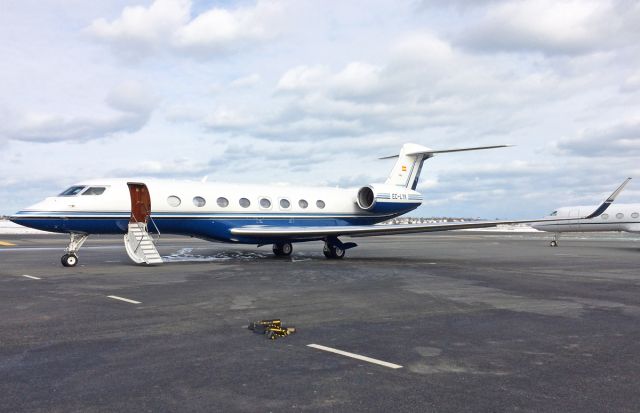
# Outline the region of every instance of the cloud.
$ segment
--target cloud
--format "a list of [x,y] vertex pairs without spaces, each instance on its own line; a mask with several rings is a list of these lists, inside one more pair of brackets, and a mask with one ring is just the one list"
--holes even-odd
[[552,144],[552,146],[562,154],[589,157],[614,157],[618,158],[631,157],[637,157],[640,153],[640,119],[630,120],[603,128],[587,129],[578,138],[566,138]]
[[[434,208],[445,209],[458,216],[466,216],[465,211],[473,211],[473,215],[482,216],[487,218],[520,216],[530,218],[540,217],[552,209],[562,206],[579,205],[597,205],[616,188],[634,167],[634,163],[630,158],[628,162],[619,162],[614,171],[608,163],[593,163],[590,159],[570,158],[559,163],[554,159],[535,159],[528,161],[515,160],[496,163],[479,162],[467,165],[452,165],[443,170],[437,170],[434,160],[427,161],[422,174],[436,180],[426,183],[421,181],[418,188],[425,198],[425,211]],[[625,196],[631,195],[631,191],[625,191]]]
[[184,157],[179,157],[172,159],[165,160],[149,159],[142,159],[132,167],[116,168],[108,172],[108,176],[123,177],[145,177],[168,178],[186,178],[199,179],[212,172],[213,168],[208,163]]
[[632,93],[640,91],[640,72],[637,72],[627,77],[620,87],[620,90],[625,93]]
[[260,0],[253,6],[230,9],[216,7],[206,10],[192,18],[192,5],[190,0],[156,0],[148,7],[141,6],[125,7],[119,17],[111,21],[104,18],[96,19],[88,26],[87,31],[96,38],[112,45],[115,52],[127,58],[134,59],[164,51],[202,58],[231,53],[273,38],[279,33],[281,25],[277,24],[283,13],[282,3],[268,0]]
[[89,32],[99,39],[113,43],[115,47],[129,51],[145,51],[149,52],[157,50],[170,40],[173,34],[189,20],[190,0],[156,0],[149,7],[139,6],[126,6],[118,18],[110,22],[103,18],[94,20],[88,28]]
[[260,83],[261,79],[260,75],[256,73],[255,73],[235,79],[230,83],[230,87],[235,88],[242,88],[254,86]]
[[[557,101],[570,96],[578,87],[582,78],[566,79],[549,70],[532,73],[517,65],[506,69],[480,56],[470,56],[455,49],[445,41],[431,33],[416,32],[401,36],[389,46],[387,63],[377,64],[361,61],[351,61],[335,71],[325,65],[298,65],[284,71],[277,81],[271,103],[266,107],[237,106],[227,105],[218,107],[202,121],[203,126],[212,131],[277,140],[298,140],[327,139],[362,136],[374,133],[398,133],[421,132],[438,128],[457,128],[474,120],[487,125],[473,130],[476,135],[506,133],[513,130],[514,114],[525,105],[548,105],[548,89],[555,90]],[[511,109],[510,115],[504,116],[507,108]]]
[[417,3],[418,9],[425,9],[434,8],[441,9],[444,7],[450,7],[455,8],[459,10],[465,10],[470,9],[481,8],[486,6],[490,4],[503,2],[509,0],[449,0],[445,2],[438,0],[418,0]]
[[626,1],[576,0],[524,0],[498,3],[488,6],[482,19],[456,36],[457,43],[467,48],[482,51],[537,52],[552,55],[577,55],[608,49],[617,45],[633,45],[640,29],[638,25],[640,14],[640,4]]
[[141,129],[147,123],[155,105],[153,95],[140,83],[129,81],[121,84],[108,94],[106,101],[111,113],[101,116],[66,116],[58,114],[29,112],[17,115],[11,118],[6,117],[0,127],[0,137],[11,140],[28,142],[47,143],[67,141],[82,142],[103,138],[120,133],[133,133]]
[[281,77],[277,84],[276,88],[278,91],[291,92],[297,92],[311,90],[321,86],[330,74],[328,67],[318,66],[312,66],[300,65],[287,70]]

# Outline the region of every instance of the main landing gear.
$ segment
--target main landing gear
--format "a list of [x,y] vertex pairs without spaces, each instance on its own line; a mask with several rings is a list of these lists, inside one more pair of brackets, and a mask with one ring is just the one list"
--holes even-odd
[[290,256],[293,250],[292,245],[291,243],[286,242],[284,243],[273,244],[273,245],[272,249],[275,256],[282,257]]
[[[324,256],[329,259],[340,259],[344,258],[346,250],[356,247],[358,245],[352,242],[344,243],[340,241],[337,237],[330,237],[325,239],[323,251]],[[286,257],[291,255],[293,250],[292,244],[289,242],[279,242],[272,245],[273,254],[277,257]]]
[[340,246],[332,245],[325,243],[323,250],[323,253],[326,258],[331,259],[340,259],[344,258],[345,254],[346,251],[342,248]]
[[78,258],[77,253],[81,247],[88,237],[88,234],[70,233],[70,239],[69,246],[65,250],[66,253],[61,257],[61,262],[63,266],[68,267],[72,267],[76,266],[78,262]]
[[552,247],[558,247],[558,241],[560,237],[560,233],[554,233],[554,239],[550,242],[549,246]]
[[337,237],[330,237],[325,239],[325,244],[323,249],[323,253],[326,258],[331,259],[340,259],[344,258],[347,249],[353,248],[357,246],[357,244],[352,242],[344,243],[340,241]]

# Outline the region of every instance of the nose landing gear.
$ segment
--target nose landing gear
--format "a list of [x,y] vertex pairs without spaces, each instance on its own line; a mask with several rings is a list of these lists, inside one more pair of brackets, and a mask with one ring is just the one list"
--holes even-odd
[[63,266],[68,267],[72,267],[76,266],[78,262],[78,258],[77,253],[81,247],[88,237],[88,234],[70,233],[70,237],[69,246],[65,250],[66,253],[61,257],[61,262]]
[[68,267],[74,267],[76,264],[77,266],[78,258],[75,254],[66,254],[61,257],[61,262],[63,266]]
[[549,246],[552,247],[558,247],[558,241],[560,237],[560,233],[554,233],[554,239],[550,242]]

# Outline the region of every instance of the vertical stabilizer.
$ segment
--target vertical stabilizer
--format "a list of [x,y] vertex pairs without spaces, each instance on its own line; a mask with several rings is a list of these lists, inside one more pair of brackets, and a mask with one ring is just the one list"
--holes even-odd
[[417,186],[422,167],[425,160],[433,156],[429,148],[416,144],[408,143],[403,145],[398,155],[382,158],[380,159],[385,159],[397,157],[398,159],[393,168],[385,183],[386,184],[410,188],[414,190]]
[[398,159],[385,183],[389,185],[394,185],[414,189],[416,189],[424,161],[439,153],[447,153],[469,151],[499,148],[507,147],[511,145],[498,145],[477,147],[457,148],[453,149],[435,150],[417,144],[407,143],[402,146],[399,155],[388,156],[378,159],[385,159],[398,158]]

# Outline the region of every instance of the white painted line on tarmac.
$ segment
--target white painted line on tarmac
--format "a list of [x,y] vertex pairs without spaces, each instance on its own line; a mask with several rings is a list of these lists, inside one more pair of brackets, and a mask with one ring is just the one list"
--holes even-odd
[[28,278],[38,280],[42,279],[39,277],[38,277],[24,274],[21,276]]
[[317,349],[349,357],[379,365],[394,369],[398,369],[403,367],[403,366],[368,357],[336,349],[316,344],[308,344],[307,346]]
[[111,295],[106,297],[110,298],[126,302],[134,304],[141,304],[141,302],[125,298],[117,296]]

